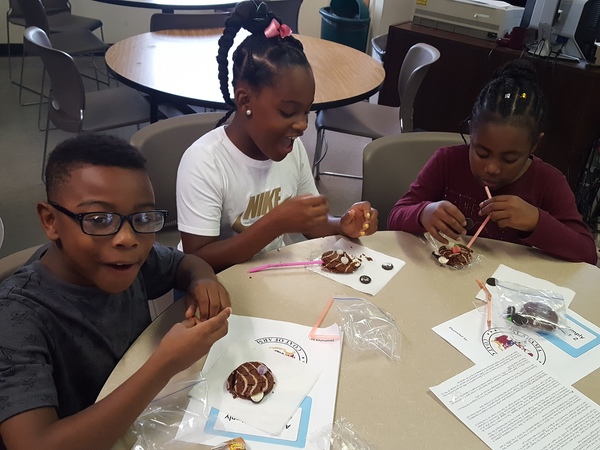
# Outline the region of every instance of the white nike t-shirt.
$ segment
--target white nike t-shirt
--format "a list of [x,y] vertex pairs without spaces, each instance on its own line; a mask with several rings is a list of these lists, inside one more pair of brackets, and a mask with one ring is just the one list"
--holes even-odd
[[[226,135],[224,127],[220,127],[203,136],[188,148],[182,158],[178,169],[177,186],[178,229],[186,233],[204,236],[220,236],[222,240],[231,237],[254,223],[276,206],[289,198],[305,194],[318,195],[305,149],[300,139],[295,139],[292,151],[280,163],[271,160],[259,161],[248,157],[234,145]],[[284,246],[282,235],[265,247],[263,252]]]

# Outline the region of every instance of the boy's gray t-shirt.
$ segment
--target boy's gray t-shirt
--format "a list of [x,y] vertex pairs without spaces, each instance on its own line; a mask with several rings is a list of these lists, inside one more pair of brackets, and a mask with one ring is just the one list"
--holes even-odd
[[76,286],[59,280],[38,260],[20,269],[0,285],[0,422],[25,411],[42,407],[55,407],[60,418],[74,414],[93,404],[108,377],[124,353],[151,322],[148,301],[164,294],[172,288],[177,268],[184,254],[174,249],[155,244],[134,282],[126,291],[116,294],[109,294],[96,287]]

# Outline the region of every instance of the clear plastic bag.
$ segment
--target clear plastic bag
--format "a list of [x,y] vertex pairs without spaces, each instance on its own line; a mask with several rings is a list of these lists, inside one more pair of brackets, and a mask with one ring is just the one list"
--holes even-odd
[[518,328],[526,328],[543,333],[551,333],[566,326],[566,305],[562,295],[553,291],[542,289],[535,289],[515,283],[500,280],[496,278],[489,278],[488,284],[496,286],[499,298],[499,315],[513,327]]
[[365,299],[343,299],[336,296],[336,300],[344,300],[336,302],[338,310],[340,314],[345,341],[353,348],[361,350],[379,350],[392,360],[400,360],[401,334],[393,316]]
[[[154,399],[131,426],[126,436],[126,440],[132,443],[131,450],[158,450],[178,448],[176,436],[180,437],[193,431],[203,428],[208,416],[206,382],[201,374],[195,374],[186,379],[169,383],[166,389],[171,393]],[[204,409],[202,415],[188,410],[191,389],[194,389],[194,399],[204,404]],[[187,416],[186,421],[182,420]],[[204,391],[204,396],[200,395]]]
[[351,423],[342,417],[334,423],[332,429],[327,427],[318,431],[309,437],[306,447],[309,450],[375,450],[375,447],[364,440],[354,429]]
[[481,255],[466,247],[467,242],[460,240],[454,240],[440,233],[445,238],[450,242],[445,245],[439,242],[428,233],[424,233],[424,236],[428,243],[432,251],[432,255],[437,262],[442,266],[457,270],[467,268],[480,261],[482,257]]

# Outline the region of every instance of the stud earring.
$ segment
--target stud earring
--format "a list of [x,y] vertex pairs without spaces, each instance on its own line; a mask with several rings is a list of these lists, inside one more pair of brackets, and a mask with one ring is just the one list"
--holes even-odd
[[246,115],[249,116],[251,116],[252,112],[250,109],[247,109],[246,111]]

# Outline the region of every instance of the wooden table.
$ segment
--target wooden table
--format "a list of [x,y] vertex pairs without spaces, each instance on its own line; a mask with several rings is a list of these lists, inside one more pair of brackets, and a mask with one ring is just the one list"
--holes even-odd
[[[360,245],[405,260],[406,264],[374,298],[304,269],[285,269],[248,274],[247,269],[262,264],[306,259],[330,249],[336,238],[330,237],[303,242],[258,256],[249,262],[235,266],[220,273],[218,278],[230,292],[234,314],[295,322],[312,327],[329,296],[336,294],[364,297],[393,314],[398,322],[402,336],[401,361],[393,362],[380,354],[349,349],[345,344],[342,356],[335,417],[345,417],[366,441],[381,449],[488,449],[486,445],[438,401],[428,389],[473,366],[472,362],[430,329],[473,309],[473,300],[478,291],[475,278],[487,279],[502,262],[510,267],[573,289],[577,293],[570,308],[595,324],[600,324],[600,269],[588,264],[563,262],[523,246],[480,238],[475,245],[482,259],[468,269],[457,271],[437,265],[431,257],[429,248],[419,237],[402,232],[383,231],[359,240]],[[124,356],[113,372],[100,396],[104,397],[142,365],[170,326],[183,318],[183,305],[174,304],[147,329]],[[576,388],[596,402],[600,402],[600,369],[574,384]],[[179,449],[204,448],[182,443],[171,447]],[[322,326],[328,326],[334,321],[335,315],[331,312]],[[203,359],[191,369],[191,373],[198,372],[203,364]],[[116,448],[127,448],[122,441]]]
[[122,6],[136,7],[140,8],[161,9],[163,13],[172,13],[176,10],[209,10],[231,8],[235,7],[240,0],[93,0],[98,2]]
[[[216,58],[221,30],[171,30],[137,35],[116,43],[106,52],[106,62],[112,73],[125,84],[151,95],[153,103],[173,100],[211,108],[225,108],[218,80],[218,67]],[[313,37],[295,35],[302,43],[314,74],[316,85],[315,99],[312,109],[317,110],[346,105],[369,97],[377,92],[386,74],[380,63],[368,55],[347,46]],[[234,46],[238,45],[248,34],[238,33]]]

